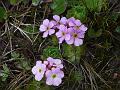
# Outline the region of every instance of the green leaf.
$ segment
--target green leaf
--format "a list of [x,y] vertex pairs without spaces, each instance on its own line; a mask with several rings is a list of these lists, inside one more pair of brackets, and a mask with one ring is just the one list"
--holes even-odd
[[70,62],[78,63],[80,61],[81,57],[81,55],[84,55],[85,53],[85,46],[74,46],[66,44],[63,44],[63,48],[64,52],[63,50],[63,56],[68,58],[68,60],[72,61]]
[[41,0],[32,0],[32,4],[35,6],[37,6]]
[[7,15],[5,9],[2,7],[0,7],[0,22],[4,19],[6,19]]
[[50,46],[46,48],[43,50],[43,58],[45,59],[49,57],[58,58],[62,57],[61,56],[60,51],[58,47],[54,47]]
[[14,5],[18,4],[23,0],[10,0],[10,4]]
[[86,8],[83,6],[78,5],[80,6],[75,6],[69,10],[68,9],[67,16],[68,18],[73,17],[74,17],[81,20],[82,21],[86,20],[87,15]]
[[74,76],[73,76],[75,80],[79,82],[81,80],[83,80],[83,76],[82,73],[81,73],[77,71],[75,71],[74,74]]
[[120,26],[118,26],[115,31],[119,33],[120,33]]
[[79,62],[81,58],[81,56],[85,54],[85,46],[81,46],[73,48],[75,49],[75,51],[76,63],[80,63]]
[[50,37],[52,38],[52,42],[54,45],[58,45],[58,38],[55,36]]
[[68,60],[70,60],[72,62],[76,61],[75,60],[75,51],[73,47],[71,46],[73,45],[63,44],[63,48],[64,52],[63,50],[63,56],[68,58]]
[[107,0],[84,0],[86,5],[88,9],[92,11],[97,11],[95,12],[100,11],[101,11],[102,6],[103,8],[104,2]]
[[93,30],[92,28],[88,30],[88,35],[91,39],[92,38],[100,37],[102,33],[102,29],[97,30],[99,31],[94,31],[94,28]]
[[29,62],[24,60],[25,61],[21,61],[22,67],[22,68],[26,70],[30,70],[31,68],[29,64]]
[[52,2],[51,7],[53,9],[53,13],[58,15],[63,13],[64,12],[66,8],[66,4],[65,0],[53,0],[53,4]]
[[119,13],[113,13],[110,15],[110,19],[114,21],[118,21],[117,20],[120,15]]
[[1,74],[0,75],[2,77],[2,81],[6,81],[6,80],[8,77],[10,73],[9,68],[8,69],[7,64],[3,64],[3,69]]
[[77,6],[82,4],[82,0],[66,0],[67,2],[67,6],[72,7]]
[[15,52],[12,52],[11,56],[13,56],[11,57],[16,59],[19,58],[20,54]]
[[43,80],[39,82],[34,80],[30,82],[27,86],[25,90],[55,90],[50,86],[46,85],[43,81]]
[[27,26],[24,28],[24,30],[25,32],[29,34],[36,34],[38,32],[38,28],[36,27],[32,28],[34,27],[31,25]]

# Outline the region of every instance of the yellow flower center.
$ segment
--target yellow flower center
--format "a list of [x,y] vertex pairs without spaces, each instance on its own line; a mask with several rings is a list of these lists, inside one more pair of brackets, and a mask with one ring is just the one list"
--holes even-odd
[[57,76],[58,75],[54,74],[53,73],[52,78],[56,78]]
[[79,36],[77,34],[73,34],[73,37],[77,38],[75,37]]
[[78,26],[75,27],[77,31],[78,30],[81,28]]
[[47,31],[46,29],[47,32],[50,28],[51,27],[47,27]]
[[39,70],[40,74],[42,71],[40,68]]
[[65,34],[63,31],[62,33],[63,37]]

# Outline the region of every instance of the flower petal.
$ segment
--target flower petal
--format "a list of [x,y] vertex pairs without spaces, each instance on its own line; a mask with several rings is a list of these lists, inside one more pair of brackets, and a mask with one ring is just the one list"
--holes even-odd
[[75,38],[74,44],[75,46],[79,46],[83,44],[83,40],[78,38]]
[[81,25],[80,30],[85,31],[87,31],[87,27],[86,27],[83,25]]
[[65,38],[64,39],[64,35],[63,37],[59,38],[59,43],[62,43]]
[[75,20],[75,24],[78,26],[82,25],[81,24],[80,20]]
[[78,34],[78,38],[84,38],[84,32],[79,32]]
[[45,74],[47,78],[51,77],[52,73],[52,71],[51,70],[47,70]]
[[43,78],[43,74],[36,74],[35,76],[35,80],[39,81]]
[[46,19],[43,21],[43,26],[44,24],[47,28],[49,24],[49,21],[50,20]]
[[74,38],[72,37],[71,36],[70,40],[66,40],[66,43],[69,44],[73,44],[74,42]]
[[36,66],[40,66],[42,63],[42,61],[36,61]]
[[61,78],[65,77],[64,76],[64,75],[63,71],[60,70],[59,74],[58,72],[58,77]]
[[57,68],[63,69],[61,68],[63,68],[63,64],[59,64],[58,66],[57,64]]
[[50,66],[54,65],[53,64],[53,58],[49,57],[48,56],[47,61],[48,61]]
[[35,75],[37,72],[37,67],[35,65],[32,69],[32,73]]
[[42,62],[46,65],[48,65],[48,61],[46,61]]
[[59,30],[63,31],[67,28],[63,25],[60,25],[59,28]]
[[61,78],[55,78],[53,81],[53,85],[55,86],[59,86],[60,85],[62,81]]
[[70,34],[66,34],[65,36],[65,40],[70,40]]
[[62,17],[60,21],[61,24],[66,24],[67,22],[67,21],[66,17]]
[[69,24],[69,26],[75,26],[75,24],[74,23],[70,21]]
[[59,30],[56,34],[56,36],[59,37],[57,38],[62,37],[62,32],[60,31]]
[[58,22],[60,21],[60,17],[58,15],[54,15],[53,18],[55,20]]
[[54,63],[57,65],[61,64],[61,60],[59,59],[54,59]]
[[40,25],[39,31],[40,30],[42,32],[47,30],[47,27],[43,25]]
[[55,33],[55,30],[54,29],[50,29],[49,31],[49,35],[51,35]]
[[52,28],[54,26],[54,22],[50,22],[48,26],[50,28]]
[[47,60],[48,61],[50,62],[54,60],[53,59],[52,57],[48,57]]
[[43,38],[47,37],[48,35],[48,31],[47,31],[43,33]]
[[52,85],[53,83],[53,79],[51,78],[47,78],[46,81],[47,86],[48,85]]

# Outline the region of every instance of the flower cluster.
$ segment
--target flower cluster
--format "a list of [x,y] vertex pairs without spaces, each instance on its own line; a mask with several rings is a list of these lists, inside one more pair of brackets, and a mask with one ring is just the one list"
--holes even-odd
[[76,19],[73,17],[72,17],[68,19],[65,17],[60,18],[60,16],[56,15],[54,15],[53,18],[53,20],[51,20],[45,19],[42,24],[41,26],[40,24],[40,29],[39,27],[40,32],[44,32],[43,34],[43,38],[47,37],[49,35],[55,34],[59,40],[59,43],[63,43],[61,42],[66,41],[67,44],[74,44],[75,46],[79,46],[83,44],[83,40],[86,30],[87,32],[87,27],[84,27],[86,26],[82,24],[80,20]]
[[61,84],[62,80],[62,79],[64,76],[64,74],[62,70],[60,69],[63,69],[63,65],[60,59],[53,59],[52,57],[48,57],[50,58],[47,58],[47,60],[43,62],[41,61],[37,61],[35,66],[32,68],[32,72],[35,76],[35,78],[38,82],[39,81],[44,77],[45,74],[46,80],[46,84],[48,85],[52,85],[57,86]]

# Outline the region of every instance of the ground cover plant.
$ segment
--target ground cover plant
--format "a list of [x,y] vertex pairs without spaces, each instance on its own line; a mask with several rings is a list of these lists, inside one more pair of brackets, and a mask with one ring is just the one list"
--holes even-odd
[[0,3],[0,90],[120,90],[120,0],[1,0]]

